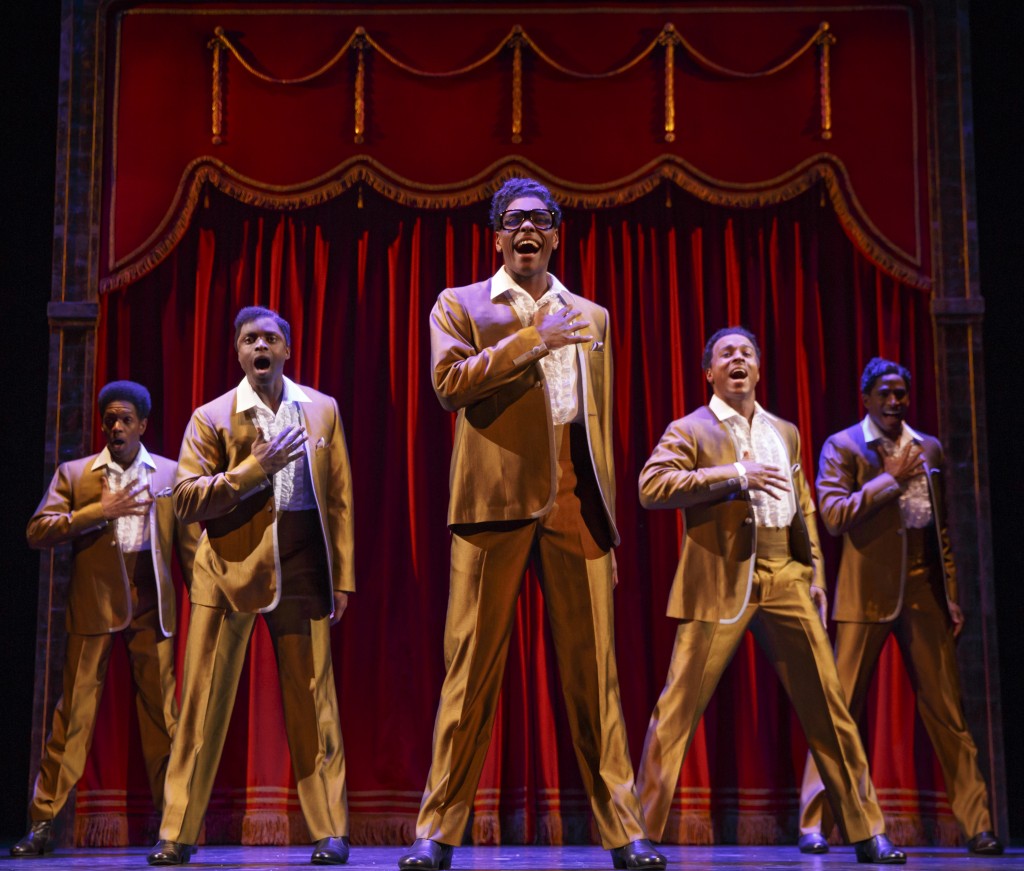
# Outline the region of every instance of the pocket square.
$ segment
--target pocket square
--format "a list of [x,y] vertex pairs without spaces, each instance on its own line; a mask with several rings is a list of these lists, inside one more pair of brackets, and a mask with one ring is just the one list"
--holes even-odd
[[603,352],[605,344],[603,341],[593,341],[590,351],[594,352]]
[[168,486],[157,492],[153,495],[157,498],[170,497],[173,493],[172,487]]
[[317,441],[314,449],[318,451],[326,446],[325,438],[321,436]]

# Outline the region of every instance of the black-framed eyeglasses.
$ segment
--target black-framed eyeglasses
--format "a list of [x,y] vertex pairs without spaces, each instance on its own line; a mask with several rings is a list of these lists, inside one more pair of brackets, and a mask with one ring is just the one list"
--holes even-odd
[[553,211],[546,209],[534,209],[530,210],[516,209],[510,209],[500,213],[500,223],[503,230],[514,230],[520,228],[528,219],[537,230],[549,230],[555,226],[555,215]]

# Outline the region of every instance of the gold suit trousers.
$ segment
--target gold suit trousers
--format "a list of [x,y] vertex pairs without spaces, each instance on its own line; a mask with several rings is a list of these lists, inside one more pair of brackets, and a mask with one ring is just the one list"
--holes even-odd
[[[952,812],[967,838],[993,829],[986,787],[977,763],[978,752],[963,712],[952,625],[945,600],[940,568],[924,559],[924,549],[916,540],[934,530],[908,530],[908,570],[902,610],[895,621],[883,623],[837,623],[835,653],[839,678],[855,719],[860,715],[875,666],[888,636],[894,633],[915,692],[917,708],[940,763]],[[801,833],[821,831],[826,808],[824,788],[813,759],[808,757],[801,794]]]
[[[331,656],[329,610],[325,597],[326,560],[318,521],[314,512],[281,512],[277,526],[283,583],[281,602],[275,609],[264,614],[276,657],[286,731],[300,803],[312,840],[349,834],[345,760]],[[164,811],[159,838],[195,845],[211,794],[235,700],[237,688],[257,614],[193,605],[185,650],[181,717],[167,772]]]
[[[136,693],[136,706],[143,754],[155,808],[159,811],[163,804],[164,777],[177,720],[174,668],[174,639],[163,635],[160,626],[155,580],[150,551],[124,554],[132,602],[132,620],[122,633],[126,641]],[[67,635],[63,676],[63,693],[54,710],[51,733],[45,746],[29,809],[32,822],[52,820],[65,804],[70,791],[82,776],[90,749],[110,657],[116,633],[98,635]]]
[[490,740],[522,578],[531,557],[539,564],[545,603],[555,645],[575,752],[604,848],[610,849],[647,836],[634,783],[621,706],[614,647],[613,576],[608,530],[587,452],[586,434],[581,426],[556,427],[559,450],[557,499],[549,514],[535,520],[453,526],[450,586],[444,641],[446,675],[436,716],[431,765],[417,822],[416,836],[451,844],[461,844]]
[[639,769],[638,786],[651,837],[661,840],[685,755],[698,724],[723,673],[748,627],[774,666],[797,713],[838,814],[848,841],[859,841],[884,832],[884,824],[856,724],[848,712],[824,627],[809,595],[807,567],[790,559],[786,530],[760,529],[751,598],[740,619],[730,624],[687,620],[680,621],[665,686],[651,717]]

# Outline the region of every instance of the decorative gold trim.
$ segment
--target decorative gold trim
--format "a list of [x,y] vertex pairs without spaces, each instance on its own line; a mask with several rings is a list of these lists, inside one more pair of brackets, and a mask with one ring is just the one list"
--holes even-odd
[[860,206],[841,160],[828,152],[807,159],[780,176],[762,182],[740,184],[721,181],[706,175],[675,155],[664,155],[651,161],[629,175],[604,184],[580,184],[555,177],[528,159],[516,156],[504,157],[470,178],[449,184],[422,184],[400,176],[367,155],[353,156],[325,175],[294,185],[268,185],[242,175],[211,156],[197,158],[186,168],[173,202],[159,227],[139,250],[116,265],[116,271],[101,281],[101,293],[129,285],[151,271],[171,253],[189,227],[204,186],[208,184],[240,202],[260,208],[294,210],[328,202],[355,185],[366,185],[394,202],[416,208],[443,209],[461,207],[486,200],[508,178],[524,175],[535,177],[547,185],[562,205],[575,208],[602,208],[633,202],[667,180],[706,203],[730,207],[758,207],[788,201],[822,181],[843,228],[865,255],[893,277],[922,289],[930,289],[931,279],[913,267],[904,253],[881,233]]
[[819,26],[818,30],[805,43],[786,59],[771,67],[758,71],[748,72],[727,68],[712,61],[701,53],[676,31],[676,38],[679,43],[691,56],[697,62],[706,69],[726,77],[749,79],[771,76],[786,69],[818,43],[822,33],[822,28],[828,29],[827,22]]
[[664,125],[664,138],[666,142],[673,142],[675,138],[675,103],[674,80],[674,66],[675,32],[674,25],[667,23],[659,38],[659,42],[665,46],[664,77],[665,99],[664,112],[665,116]]
[[523,113],[522,100],[522,54],[523,36],[521,27],[516,25],[513,30],[513,34],[510,41],[513,49],[512,105],[513,118],[512,123],[512,144],[520,144],[522,140],[522,117]]
[[365,52],[367,41],[365,31],[361,26],[356,31],[357,68],[354,89],[354,144],[360,144],[364,143],[365,127]]
[[821,139],[826,140],[832,139],[831,71],[831,48],[836,42],[836,38],[830,29],[829,23],[825,20],[819,28],[817,43],[820,49],[819,70],[820,103],[821,119]]
[[320,67],[308,74],[301,76],[289,78],[281,78],[272,76],[259,70],[243,56],[241,50],[227,35],[223,28],[219,26],[214,29],[214,37],[212,41],[218,43],[230,52],[246,71],[255,77],[267,83],[286,85],[304,84],[323,75],[336,65],[357,39],[361,31],[365,34],[364,28],[358,27],[332,58]]
[[223,101],[223,67],[222,54],[224,50],[224,29],[218,25],[215,29],[215,36],[208,44],[208,48],[212,50],[212,97],[211,120],[211,140],[214,145],[222,145],[223,119],[224,106]]
[[518,24],[491,49],[478,59],[456,69],[441,71],[424,70],[406,63],[388,51],[359,25],[338,51],[324,64],[307,74],[290,78],[270,76],[245,57],[240,46],[228,37],[223,27],[216,27],[209,46],[213,51],[213,144],[221,144],[219,129],[223,113],[222,66],[221,54],[223,50],[230,52],[247,72],[264,82],[282,85],[292,85],[306,83],[325,74],[335,66],[351,47],[359,53],[355,89],[355,143],[362,143],[365,126],[365,49],[369,47],[394,66],[411,75],[430,78],[445,78],[457,76],[476,70],[496,57],[507,45],[513,48],[512,102],[513,106],[512,143],[522,143],[523,47],[528,46],[543,61],[558,72],[570,77],[589,80],[605,79],[620,75],[637,66],[659,45],[665,47],[665,142],[675,141],[674,77],[676,44],[686,50],[698,65],[723,77],[749,79],[771,76],[787,68],[817,44],[822,50],[820,81],[823,138],[830,138],[831,105],[828,81],[829,71],[829,48],[835,41],[826,22],[796,51],[778,64],[760,71],[747,72],[732,69],[716,63],[700,52],[681,35],[673,23],[669,22],[637,55],[611,70],[594,73],[570,69],[548,53]]

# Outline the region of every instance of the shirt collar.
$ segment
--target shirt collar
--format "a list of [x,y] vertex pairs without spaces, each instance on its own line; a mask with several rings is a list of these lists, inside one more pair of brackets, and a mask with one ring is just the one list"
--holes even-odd
[[[871,418],[870,415],[865,415],[861,425],[864,438],[867,444],[881,440],[885,437]],[[897,441],[897,445],[902,445],[907,438],[918,443],[923,441],[922,436],[911,427],[906,422],[902,422],[902,427],[900,436]]]
[[[95,460],[91,467],[92,470],[96,470],[106,467],[122,472],[127,471],[112,459],[109,451],[109,447],[105,446]],[[128,469],[137,464],[145,465],[151,469],[156,471],[156,466],[151,456],[143,444],[140,443],[139,450],[133,463],[129,465]]]
[[[270,411],[256,393],[246,378],[244,377],[236,389],[236,400],[235,413],[241,413],[257,407]],[[301,402],[312,402],[311,398],[303,391],[299,385],[290,380],[287,376],[283,376],[284,386],[282,401]]]
[[[713,394],[708,404],[709,408],[719,421],[723,422],[732,417],[742,417],[739,412],[734,409],[717,395],[717,394]],[[755,409],[754,416],[765,413],[763,408],[755,401],[754,407]]]
[[[492,278],[490,288],[490,297],[492,301],[504,293],[517,290],[523,293],[529,293],[518,284],[507,270],[502,265]],[[569,304],[572,298],[570,293],[560,281],[554,275],[549,272],[550,285],[546,294],[556,294],[563,295],[563,302]]]

